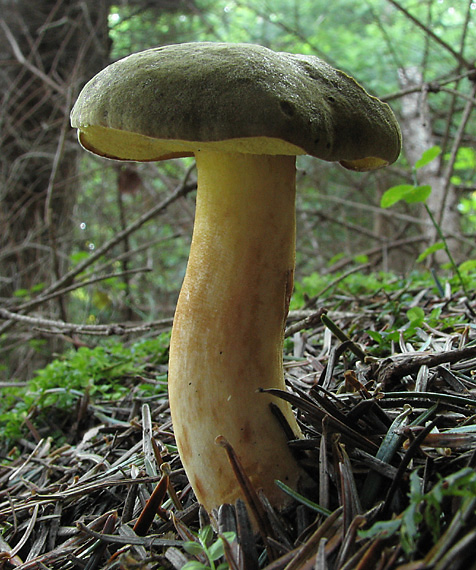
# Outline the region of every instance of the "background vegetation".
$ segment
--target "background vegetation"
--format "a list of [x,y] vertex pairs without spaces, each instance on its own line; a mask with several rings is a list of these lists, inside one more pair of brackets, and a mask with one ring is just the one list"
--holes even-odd
[[[2,29],[4,64],[3,82],[9,82],[0,112],[4,126],[1,139],[3,149],[0,223],[4,227],[0,257],[0,300],[9,313],[35,316],[79,324],[148,321],[171,317],[185,266],[193,221],[193,190],[110,247],[90,263],[99,249],[187,181],[193,189],[193,162],[181,159],[162,164],[120,165],[94,158],[80,150],[67,123],[69,109],[80,86],[102,66],[133,51],[171,42],[202,41],[255,42],[277,50],[318,55],[357,78],[368,90],[388,101],[400,118],[406,146],[398,163],[383,171],[365,175],[346,172],[337,166],[304,157],[299,159],[297,282],[314,273],[331,274],[361,265],[363,271],[389,271],[406,276],[412,271],[441,270],[449,260],[437,249],[421,263],[416,263],[419,253],[440,240],[421,204],[400,204],[390,209],[380,209],[381,195],[391,186],[406,184],[430,184],[433,190],[427,203],[444,233],[457,263],[475,258],[476,203],[474,181],[476,166],[474,104],[475,89],[474,52],[476,7],[470,1],[428,0],[421,2],[384,0],[334,1],[201,0],[178,2],[104,2],[85,8],[71,0],[60,5],[43,3],[43,10],[32,11],[29,2],[6,3],[8,10]],[[96,343],[94,338],[52,333],[50,326],[38,331],[5,313],[1,333],[4,380],[29,377],[33,369],[69,344]],[[437,145],[442,150],[435,160],[416,174],[412,167],[424,151]],[[72,39],[82,29],[84,33],[72,44]]]
[[[476,5],[472,0],[109,0],[1,0],[0,41],[0,507],[2,563],[22,568],[160,568],[284,568],[383,569],[436,568],[446,570],[473,567],[476,520],[475,438],[476,300],[476,73],[475,69]],[[246,537],[246,513],[221,511],[221,537],[214,534],[197,505],[179,462],[169,415],[166,382],[170,325],[188,254],[194,215],[195,169],[190,158],[155,164],[115,164],[82,151],[69,124],[69,111],[83,84],[107,63],[137,50],[171,42],[202,41],[255,42],[277,50],[318,55],[357,78],[368,90],[391,103],[403,129],[404,148],[398,163],[376,173],[358,174],[305,156],[298,159],[298,234],[296,284],[286,331],[285,366],[294,406],[306,437],[306,466],[316,486],[308,496],[295,496],[291,511],[273,517],[273,539]],[[144,505],[159,490],[162,494],[151,515]],[[149,522],[139,533],[136,521]]]

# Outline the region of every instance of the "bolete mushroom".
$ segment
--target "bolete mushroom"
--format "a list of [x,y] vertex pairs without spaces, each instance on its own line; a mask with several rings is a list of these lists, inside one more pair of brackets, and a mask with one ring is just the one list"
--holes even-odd
[[157,161],[176,157],[195,156],[198,180],[195,222],[189,260],[175,315],[170,347],[169,380],[170,405],[175,435],[182,462],[199,502],[209,511],[225,502],[233,502],[241,493],[224,451],[214,443],[222,435],[231,444],[255,488],[262,488],[271,502],[279,508],[287,498],[275,484],[277,478],[295,488],[303,472],[288,447],[286,434],[270,407],[270,401],[278,406],[296,438],[301,433],[289,404],[258,389],[285,389],[282,359],[284,327],[293,286],[295,255],[295,156],[305,154],[342,164],[345,168],[362,171],[379,168],[397,160],[402,142],[397,121],[388,106],[366,92],[353,79],[313,56],[278,53],[257,45],[202,42],[165,46],[133,54],[105,68],[83,88],[70,117],[84,148],[103,157],[131,161]]

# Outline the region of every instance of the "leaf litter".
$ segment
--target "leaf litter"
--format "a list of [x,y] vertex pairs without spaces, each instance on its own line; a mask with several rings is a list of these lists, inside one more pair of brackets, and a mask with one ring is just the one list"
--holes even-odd
[[[152,384],[166,372],[165,364],[154,364],[142,370],[140,379],[127,375],[123,381],[131,387],[117,402],[90,400],[86,392],[69,419],[56,426],[53,413],[49,425],[38,430],[30,417],[25,436],[5,452],[0,469],[0,564],[2,568],[56,570],[214,568],[285,570],[311,569],[348,570],[410,570],[431,568],[456,570],[472,564],[476,538],[476,300],[457,295],[443,297],[424,288],[411,292],[413,307],[394,309],[398,294],[339,295],[334,303],[313,299],[304,310],[289,313],[285,369],[288,392],[273,392],[293,404],[305,437],[288,443],[313,481],[306,489],[292,490],[277,482],[293,501],[283,513],[275,512],[259,489],[253,488],[228,442],[220,441],[237,474],[237,481],[248,498],[260,532],[253,531],[245,504],[224,505],[210,517],[196,502],[176,450],[166,394],[148,397],[134,389],[139,380]],[[62,440],[51,437],[60,431]]]

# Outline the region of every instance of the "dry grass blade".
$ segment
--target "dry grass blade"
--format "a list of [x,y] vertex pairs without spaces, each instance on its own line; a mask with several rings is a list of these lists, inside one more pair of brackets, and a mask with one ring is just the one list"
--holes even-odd
[[344,446],[335,441],[334,454],[338,463],[338,468],[340,483],[340,502],[343,507],[343,534],[345,535],[349,529],[351,523],[356,517],[362,513],[361,501],[357,489],[354,478],[353,471],[351,467],[349,458]]
[[157,484],[135,524],[133,528],[137,535],[142,536],[146,535],[156,515],[160,514],[166,519],[165,511],[161,507],[164,499],[166,495],[169,482],[169,477],[165,474],[163,474],[160,480]]
[[297,553],[285,567],[285,570],[297,570],[302,566],[305,561],[309,560],[318,549],[321,541],[332,528],[335,524],[342,514],[342,510],[340,507],[328,517],[325,520],[307,540],[303,546],[298,549]]
[[[389,464],[397,452],[401,444],[402,436],[399,431],[408,421],[411,409],[408,407],[396,417],[382,441],[382,443],[376,455],[376,458]],[[375,498],[378,494],[380,486],[383,481],[382,475],[374,471],[370,471],[366,478],[362,491],[362,501],[364,505],[369,507],[374,503]]]
[[380,382],[385,387],[389,387],[404,376],[418,371],[421,366],[435,367],[440,365],[449,363],[453,364],[467,360],[472,359],[476,357],[476,346],[468,346],[461,349],[456,349],[435,354],[413,354],[388,358],[378,363],[374,373]]
[[237,479],[237,483],[240,487],[247,501],[267,549],[270,559],[276,558],[276,552],[269,539],[275,536],[274,530],[269,519],[267,512],[257,493],[242,466],[230,443],[222,436],[216,437],[216,443],[224,448]]
[[[306,320],[307,330],[295,329],[303,355],[285,362],[289,392],[273,391],[273,395],[288,400],[295,408],[305,438],[288,442],[314,485],[288,493],[292,503],[282,514],[274,511],[249,483],[228,443],[222,440],[237,475],[237,482],[254,506],[253,516],[261,521],[261,534],[254,533],[245,504],[225,505],[211,515],[219,534],[233,530],[237,540],[224,545],[226,555],[218,563],[227,563],[232,570],[375,570],[415,570],[430,567],[447,570],[469,566],[474,545],[476,476],[468,488],[456,488],[461,495],[450,493],[454,475],[463,470],[469,478],[476,465],[476,401],[474,324],[443,331],[424,329],[407,338],[400,330],[400,341],[385,345],[385,356],[375,351],[363,361],[349,347],[358,346],[366,355],[375,350],[367,331],[375,330],[381,306],[373,299],[341,297],[339,311],[332,311],[332,319],[344,341],[336,340],[317,320]],[[115,404],[82,394],[74,414],[69,410],[60,426],[56,410],[49,410],[48,424],[40,426],[32,413],[15,449],[5,450],[0,472],[0,518],[4,555],[1,561],[24,570],[69,570],[75,566],[89,569],[114,570],[139,566],[151,570],[169,567],[181,568],[190,558],[184,551],[183,542],[197,541],[197,534],[211,523],[194,498],[177,454],[166,395],[144,396],[138,393],[137,382],[153,383],[167,371],[165,365],[147,367],[142,380],[128,375],[122,380],[131,389]],[[429,527],[428,498],[439,484],[447,495],[437,504],[440,532]],[[444,310],[451,314],[452,302],[459,306],[457,298],[443,301]],[[58,445],[49,435],[56,431],[63,435]],[[441,300],[429,298],[428,311]],[[421,304],[427,292],[415,292]],[[405,542],[410,534],[412,552]]]
[[[107,545],[103,540],[99,540],[92,555],[91,555],[89,559],[84,566],[84,570],[93,570],[98,567],[105,552],[106,552]],[[112,533],[115,527],[117,520],[117,513],[111,513],[107,518],[103,529],[101,534],[107,534]]]
[[344,441],[363,449],[371,453],[376,453],[378,448],[374,443],[341,421],[333,415],[327,412],[313,402],[298,396],[294,394],[274,389],[268,389],[264,391],[286,400],[299,410],[303,412],[308,423],[317,429],[321,422],[325,419],[329,432],[339,433]]

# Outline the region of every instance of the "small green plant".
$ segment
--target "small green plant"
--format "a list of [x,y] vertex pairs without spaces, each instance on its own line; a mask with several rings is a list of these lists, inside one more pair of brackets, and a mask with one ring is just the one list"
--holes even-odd
[[421,262],[429,256],[440,250],[444,250],[449,260],[450,265],[464,293],[468,296],[468,292],[467,279],[464,278],[464,273],[456,263],[448,246],[448,243],[438,223],[426,202],[431,193],[432,189],[429,185],[417,185],[417,171],[437,158],[441,153],[441,148],[438,146],[434,146],[423,153],[421,158],[414,165],[413,170],[414,184],[403,184],[392,187],[385,192],[382,196],[380,204],[382,208],[388,208],[400,201],[404,201],[409,204],[422,203],[430,219],[438,234],[440,241],[431,245],[418,256],[417,262]]
[[393,273],[376,271],[369,274],[360,271],[353,273],[335,273],[324,275],[317,272],[311,274],[296,282],[291,303],[291,310],[302,308],[306,302],[306,298],[312,298],[317,297],[321,300],[330,297],[335,299],[336,291],[355,296],[375,294],[380,291],[390,293],[402,290],[406,284],[402,281],[410,281],[416,285],[424,283],[426,287],[433,285],[424,274],[413,273],[405,280]]
[[459,512],[473,512],[476,501],[476,472],[470,468],[463,468],[437,482],[429,492],[422,493],[422,483],[417,471],[413,471],[410,475],[409,503],[406,509],[395,519],[377,522],[370,529],[359,532],[362,538],[389,537],[398,534],[400,543],[407,556],[412,557],[416,554],[419,540],[424,536],[430,535],[434,545],[439,540],[442,534],[451,522],[452,514],[445,512],[453,502],[444,499],[460,499],[460,505]]
[[[0,403],[0,423],[2,427],[0,438],[0,444],[11,444],[22,435],[25,422],[34,410],[35,423],[42,425],[46,423],[51,412],[56,413],[66,412],[70,414],[77,401],[87,392],[92,401],[99,399],[116,400],[125,395],[130,390],[126,378],[143,374],[148,367],[166,362],[168,355],[169,334],[165,333],[153,339],[141,340],[128,347],[117,341],[110,341],[103,345],[92,348],[84,347],[67,352],[36,373],[34,377],[23,386],[3,388]],[[151,390],[151,384],[144,384],[144,390]]]
[[397,318],[393,326],[387,330],[378,331],[374,330],[367,330],[366,333],[378,346],[373,349],[369,346],[367,350],[372,354],[374,352],[381,356],[383,352],[390,351],[391,347],[391,343],[397,343],[402,339],[406,341],[419,341],[424,342],[425,336],[422,332],[426,325],[430,328],[443,328],[448,331],[462,329],[465,325],[465,314],[455,314],[443,315],[441,307],[436,307],[427,313],[420,307],[411,307],[401,313],[401,317]]
[[220,562],[218,561],[225,556],[225,543],[231,543],[235,540],[236,536],[234,532],[224,532],[215,538],[213,530],[210,526],[206,526],[199,530],[196,541],[188,541],[183,544],[183,547],[186,552],[198,558],[188,562],[183,566],[183,570],[227,570],[229,567],[228,562],[224,561]]

